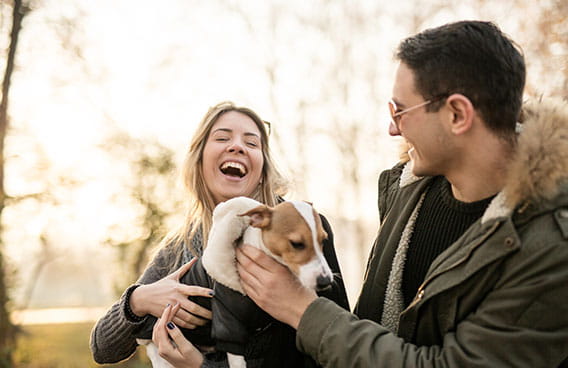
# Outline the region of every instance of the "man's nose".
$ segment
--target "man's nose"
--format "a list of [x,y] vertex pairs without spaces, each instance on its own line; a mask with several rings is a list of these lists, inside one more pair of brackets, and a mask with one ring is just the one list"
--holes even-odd
[[395,123],[391,121],[389,125],[389,134],[392,136],[397,136],[401,135],[401,133],[398,127]]

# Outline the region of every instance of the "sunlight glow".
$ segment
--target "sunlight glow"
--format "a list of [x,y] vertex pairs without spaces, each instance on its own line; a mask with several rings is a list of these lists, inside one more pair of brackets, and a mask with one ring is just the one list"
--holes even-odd
[[100,307],[98,308],[59,308],[39,309],[14,311],[12,314],[12,320],[15,324],[20,325],[56,324],[63,323],[71,323],[94,322],[106,312],[107,308],[105,307]]

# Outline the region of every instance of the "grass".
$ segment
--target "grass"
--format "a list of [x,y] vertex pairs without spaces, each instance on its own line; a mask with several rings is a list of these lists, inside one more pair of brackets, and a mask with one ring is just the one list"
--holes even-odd
[[[93,361],[89,347],[89,341],[90,333],[93,323],[70,323],[66,324],[26,325],[22,327],[23,332],[19,335],[14,356],[15,367],[22,368],[70,368],[103,367]],[[138,349],[137,353],[127,361],[111,365],[105,365],[104,367],[137,368],[147,368],[152,367],[142,349]]]

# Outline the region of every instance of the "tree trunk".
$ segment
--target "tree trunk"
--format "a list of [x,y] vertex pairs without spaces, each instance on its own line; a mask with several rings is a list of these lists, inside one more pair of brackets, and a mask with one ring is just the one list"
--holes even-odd
[[[15,56],[23,18],[28,9],[22,2],[22,0],[14,0],[13,7],[12,27],[5,71],[2,82],[2,98],[0,104],[0,220],[4,208],[6,195],[4,187],[4,146],[7,129],[9,121],[8,114],[8,99],[12,73],[13,73]],[[12,352],[15,335],[15,329],[10,319],[8,304],[9,297],[7,292],[6,269],[4,257],[2,253],[3,249],[2,236],[2,226],[0,221],[0,367],[10,367],[12,362]]]

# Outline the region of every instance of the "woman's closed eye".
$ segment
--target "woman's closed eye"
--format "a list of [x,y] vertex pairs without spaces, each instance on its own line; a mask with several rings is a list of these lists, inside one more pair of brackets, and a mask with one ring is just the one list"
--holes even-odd
[[222,130],[218,130],[214,132],[211,135],[212,140],[218,142],[225,142],[230,140],[231,138],[231,134],[230,136],[229,132]]

